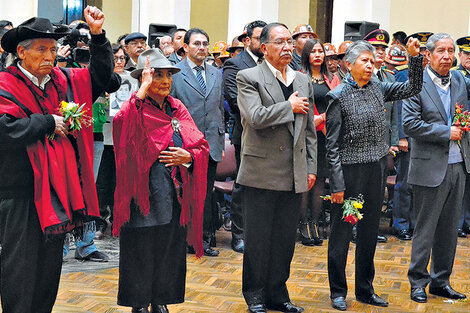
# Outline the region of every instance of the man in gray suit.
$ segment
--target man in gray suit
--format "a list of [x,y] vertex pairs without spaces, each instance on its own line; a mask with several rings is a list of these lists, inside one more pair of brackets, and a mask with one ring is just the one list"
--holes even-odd
[[245,230],[245,245],[243,265],[243,293],[250,312],[263,313],[268,309],[286,312],[302,312],[303,308],[291,304],[286,284],[290,271],[290,264],[294,252],[296,233],[300,209],[300,196],[314,185],[316,175],[316,133],[313,121],[313,88],[308,77],[304,74],[292,70],[288,65],[292,59],[293,41],[291,34],[285,25],[278,23],[271,23],[264,27],[260,36],[261,48],[266,60],[258,66],[240,71],[237,76],[238,92],[238,103],[243,127],[241,153],[241,162],[236,182],[243,186],[242,198]]
[[[457,242],[457,231],[465,184],[466,174],[470,169],[469,160],[466,155],[469,151],[469,136],[459,127],[452,125],[457,103],[463,106],[463,111],[467,110],[467,105],[470,88],[470,82],[466,81],[463,75],[457,71],[450,72],[455,52],[455,43],[449,35],[440,33],[430,37],[426,45],[426,56],[430,64],[424,71],[422,92],[403,102],[403,125],[405,133],[411,137],[412,145],[408,182],[413,187],[413,205],[416,215],[416,224],[413,236],[411,259],[408,275],[411,286],[411,300],[423,303],[427,301],[426,286],[430,284],[429,292],[434,295],[455,299],[463,299],[467,297],[451,288],[449,280],[452,271]],[[432,257],[431,274],[427,271],[430,255]]]
[[224,113],[223,80],[221,71],[212,66],[208,66],[205,62],[209,44],[209,37],[203,29],[193,28],[185,32],[183,48],[188,56],[175,66],[182,70],[173,77],[171,95],[184,103],[199,129],[204,135],[210,146],[210,154],[207,178],[207,191],[204,212],[203,236],[204,242],[204,254],[208,256],[217,256],[220,252],[211,248],[211,243],[215,243],[215,225],[218,215],[216,207],[212,205],[212,191],[215,179],[217,163],[222,160],[224,151],[224,136],[225,132],[224,121]]

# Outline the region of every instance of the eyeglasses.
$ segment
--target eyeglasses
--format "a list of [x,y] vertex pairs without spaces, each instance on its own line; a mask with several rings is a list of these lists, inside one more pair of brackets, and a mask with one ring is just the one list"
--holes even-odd
[[198,41],[194,41],[196,42],[192,42],[191,44],[198,47],[200,46],[207,47],[209,46],[209,42],[207,41],[202,41],[204,42]]
[[273,41],[269,41],[266,43],[272,43],[277,46],[279,47],[288,46],[293,46],[294,41],[291,38],[286,40],[282,39],[277,39]]
[[114,62],[124,62],[126,61],[126,57],[125,56],[121,56],[119,57],[114,57]]
[[127,44],[130,46],[137,46],[139,45],[146,46],[146,42],[144,41],[132,41]]

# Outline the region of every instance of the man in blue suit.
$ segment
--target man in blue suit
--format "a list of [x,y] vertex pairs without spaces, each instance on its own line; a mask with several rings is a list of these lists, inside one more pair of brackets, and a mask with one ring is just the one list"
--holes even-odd
[[[465,299],[465,295],[452,289],[449,280],[452,271],[457,242],[457,231],[465,186],[466,174],[470,169],[470,160],[467,156],[469,152],[469,136],[459,127],[452,125],[457,103],[463,106],[463,111],[468,109],[467,103],[470,90],[470,84],[459,71],[450,71],[455,53],[455,43],[448,34],[439,33],[431,36],[428,40],[425,54],[430,64],[424,71],[422,91],[418,95],[404,101],[402,114],[405,133],[411,137],[412,146],[408,182],[413,187],[413,205],[416,215],[416,224],[413,236],[411,259],[408,275],[411,286],[411,300],[423,303],[427,301],[426,286],[430,284],[429,293],[435,295],[452,299]],[[432,259],[430,274],[427,269],[431,255]]]
[[204,212],[203,236],[204,242],[204,254],[208,256],[217,256],[220,252],[211,248],[211,244],[215,244],[215,233],[218,214],[216,207],[212,206],[212,191],[216,174],[217,163],[222,161],[224,150],[224,136],[225,132],[224,117],[223,77],[221,71],[216,68],[205,63],[209,45],[209,37],[204,30],[197,28],[192,28],[185,33],[183,46],[187,57],[176,65],[182,70],[173,77],[171,95],[184,103],[199,129],[204,135],[210,146],[210,156],[207,177],[207,191]]

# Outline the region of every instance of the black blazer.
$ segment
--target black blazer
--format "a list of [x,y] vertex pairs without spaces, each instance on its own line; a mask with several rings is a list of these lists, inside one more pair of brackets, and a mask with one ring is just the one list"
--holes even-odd
[[238,91],[236,77],[239,71],[245,69],[255,67],[257,64],[249,54],[245,50],[234,58],[231,58],[224,63],[223,71],[224,75],[224,96],[228,103],[235,121],[233,128],[232,139],[232,144],[237,145],[241,145],[241,136],[243,129],[241,122],[240,112],[237,101]]

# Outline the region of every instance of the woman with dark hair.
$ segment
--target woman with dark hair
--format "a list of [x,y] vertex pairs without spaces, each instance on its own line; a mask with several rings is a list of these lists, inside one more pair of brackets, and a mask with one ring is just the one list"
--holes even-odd
[[324,47],[318,39],[314,39],[307,41],[301,54],[301,61],[302,71],[311,77],[314,92],[315,104],[315,114],[314,121],[317,128],[317,178],[314,187],[309,191],[303,195],[301,207],[302,206],[299,228],[301,235],[301,240],[302,244],[309,246],[322,244],[322,240],[319,235],[317,226],[322,207],[322,199],[320,198],[324,193],[325,181],[328,176],[328,171],[326,159],[326,146],[325,113],[327,105],[326,98],[326,94],[337,86],[340,82],[337,76],[328,72],[326,64]]

